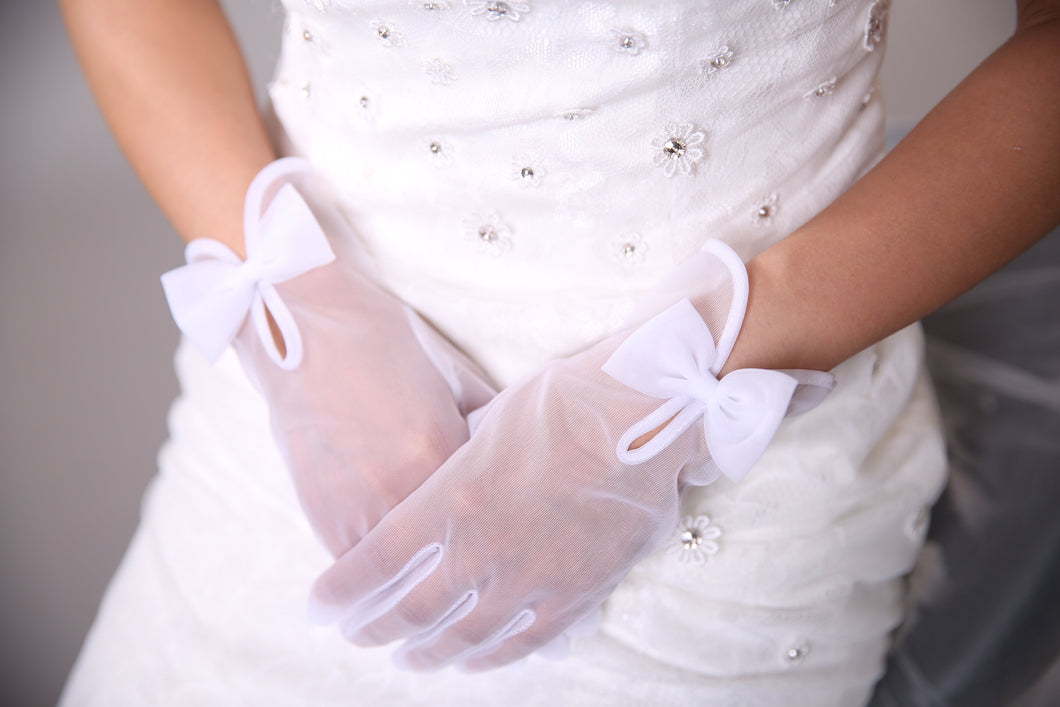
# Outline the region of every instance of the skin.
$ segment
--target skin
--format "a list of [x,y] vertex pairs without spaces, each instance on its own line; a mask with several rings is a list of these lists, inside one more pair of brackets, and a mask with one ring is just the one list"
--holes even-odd
[[[1060,220],[1060,0],[1017,0],[1017,29],[1013,36],[959,85],[883,161],[813,220],[748,263],[752,291],[744,326],[724,372],[741,367],[830,369],[851,355],[919,319],[964,292],[1039,240]],[[132,166],[184,239],[210,236],[243,254],[241,214],[244,193],[255,173],[275,158],[260,117],[240,50],[216,0],[60,0],[72,41],[105,116]]]

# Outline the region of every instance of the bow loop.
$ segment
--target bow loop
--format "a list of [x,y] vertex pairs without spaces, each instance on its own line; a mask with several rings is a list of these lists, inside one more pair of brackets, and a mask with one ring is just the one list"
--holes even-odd
[[[290,183],[282,184],[263,213],[260,202],[269,186],[292,174],[308,171],[304,160],[284,159],[273,163],[257,176],[249,189],[245,209],[245,241],[248,255],[245,262],[219,241],[199,238],[189,244],[185,252],[187,264],[164,274],[161,279],[166,297],[178,327],[209,361],[214,362],[229,345],[252,310],[254,327],[268,354],[280,367],[290,370],[299,366],[302,354],[301,336],[294,319],[273,286],[333,261],[335,256],[324,233],[307,203]],[[266,307],[279,328],[287,350],[286,355],[280,353],[271,333],[265,312]]]

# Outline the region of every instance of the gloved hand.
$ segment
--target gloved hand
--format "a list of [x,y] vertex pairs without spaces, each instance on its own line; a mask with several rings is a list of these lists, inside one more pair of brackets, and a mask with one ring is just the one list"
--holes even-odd
[[[711,483],[723,473],[738,481],[748,472],[791,407],[804,410],[820,401],[833,384],[829,373],[738,370],[716,380],[741,326],[747,298],[746,272],[736,254],[716,241],[690,264],[700,291],[692,300],[681,300],[631,333],[620,334],[574,357],[549,364],[532,377],[502,392],[489,404],[470,441],[315,582],[310,615],[321,623],[337,622],[348,639],[365,647],[407,638],[394,659],[412,670],[432,670],[451,664],[473,672],[505,665],[543,647],[600,606],[637,562],[662,544],[679,522],[679,495],[684,486]],[[633,450],[635,439],[664,426],[649,443]],[[688,429],[702,417],[699,430]]]
[[353,252],[336,259],[329,242],[348,245],[356,242],[341,216],[314,190],[307,162],[290,157],[272,164],[259,174],[248,191],[245,210],[246,263],[217,241],[193,241],[187,248],[188,265],[163,275],[163,285],[179,326],[208,358],[216,359],[232,339],[243,367],[267,400],[273,433],[287,463],[307,518],[322,542],[334,556],[350,548],[389,511],[416,488],[469,437],[465,415],[494,394],[482,373],[415,313],[364,275]]

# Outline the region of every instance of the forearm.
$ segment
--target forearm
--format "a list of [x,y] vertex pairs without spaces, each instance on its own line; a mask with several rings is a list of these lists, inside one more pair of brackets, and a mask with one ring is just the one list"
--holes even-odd
[[[726,369],[745,367],[828,369],[862,349],[926,315],[986,277],[1046,234],[1060,219],[1060,61],[1060,18],[1033,20],[1024,11],[1018,32],[936,107],[883,161],[819,216],[750,262],[751,298],[744,327]],[[1059,3],[1039,3],[1052,9]]]
[[247,70],[237,42],[216,0],[60,0],[67,27],[89,82],[118,143],[147,188],[185,241],[207,236],[221,241],[243,255],[242,206],[246,189],[256,173],[275,157],[256,105]]

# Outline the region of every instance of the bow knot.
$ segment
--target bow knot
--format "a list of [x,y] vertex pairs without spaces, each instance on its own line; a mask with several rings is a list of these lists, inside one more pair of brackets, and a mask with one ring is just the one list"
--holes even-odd
[[[689,300],[684,299],[642,325],[625,340],[603,366],[604,372],[624,384],[644,394],[666,400],[662,405],[628,430],[618,442],[617,457],[626,464],[637,464],[651,459],[667,447],[700,417],[711,457],[720,471],[734,481],[742,480],[773,438],[787,410],[798,383],[797,379],[782,372],[759,369],[738,369],[718,379],[714,373],[724,365],[711,332]],[[641,436],[660,427],[660,432],[640,449],[631,450],[630,445]]]
[[[244,229],[247,257],[244,262],[228,247],[213,239],[198,239],[189,243],[185,251],[187,264],[164,274],[162,278],[163,289],[178,327],[208,360],[215,361],[228,346],[250,313],[257,334],[271,358],[282,368],[290,370],[299,366],[303,351],[301,336],[296,323],[274,286],[334,260],[335,256],[324,233],[305,200],[290,183],[282,185],[263,212],[262,207],[266,190],[280,179],[296,172],[305,172],[309,168],[303,160],[288,158],[273,163],[257,176],[248,191],[244,215]],[[269,324],[269,314],[277,325],[287,352],[282,354],[275,343]]]

